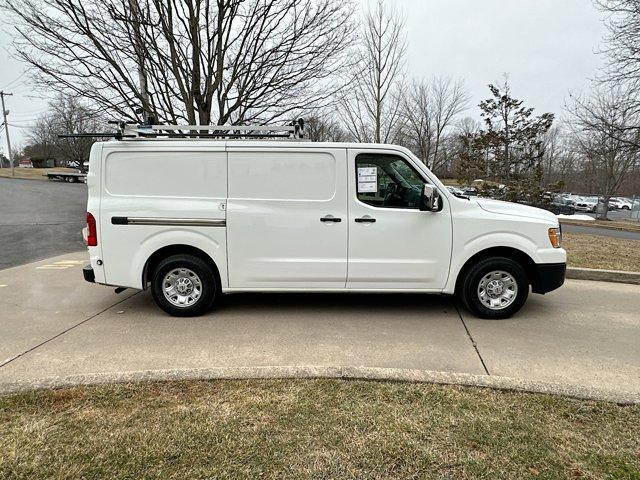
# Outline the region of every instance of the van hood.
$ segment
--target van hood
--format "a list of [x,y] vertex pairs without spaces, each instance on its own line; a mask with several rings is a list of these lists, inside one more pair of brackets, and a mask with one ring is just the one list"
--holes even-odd
[[542,209],[516,203],[482,198],[476,198],[475,200],[482,209],[492,213],[516,216],[546,221],[554,224],[558,224],[558,218],[551,212]]

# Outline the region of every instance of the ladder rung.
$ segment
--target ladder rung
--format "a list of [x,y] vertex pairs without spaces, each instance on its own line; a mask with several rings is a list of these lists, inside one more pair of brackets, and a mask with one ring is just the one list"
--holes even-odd
[[225,132],[229,131],[258,132],[295,132],[295,126],[236,126],[202,125],[152,125],[150,126],[140,126],[135,128],[138,130],[146,130],[144,129],[170,131],[182,130],[205,131],[221,131]]

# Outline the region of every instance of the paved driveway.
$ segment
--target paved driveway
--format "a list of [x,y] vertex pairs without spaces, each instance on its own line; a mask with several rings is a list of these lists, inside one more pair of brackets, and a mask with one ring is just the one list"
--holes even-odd
[[368,367],[407,369],[507,377],[601,390],[629,397],[640,394],[640,286],[569,280],[561,290],[543,297],[534,295],[517,318],[500,321],[477,320],[464,311],[459,312],[450,297],[411,295],[230,294],[215,312],[197,319],[170,318],[155,307],[148,292],[127,291],[117,296],[111,288],[84,283],[80,269],[87,255],[79,253],[0,271],[0,323],[0,389],[14,382],[100,373],[227,367],[280,366]]

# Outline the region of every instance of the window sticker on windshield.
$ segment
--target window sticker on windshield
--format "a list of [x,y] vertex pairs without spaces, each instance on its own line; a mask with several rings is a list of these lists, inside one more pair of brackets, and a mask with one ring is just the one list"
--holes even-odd
[[377,167],[359,167],[357,170],[357,189],[358,193],[377,193]]

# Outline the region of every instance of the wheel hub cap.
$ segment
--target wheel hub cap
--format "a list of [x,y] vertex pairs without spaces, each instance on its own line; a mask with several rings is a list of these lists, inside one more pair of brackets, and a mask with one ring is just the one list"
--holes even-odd
[[167,273],[163,281],[163,293],[166,299],[173,305],[179,307],[187,307],[191,306],[197,302],[201,296],[202,292],[202,284],[200,279],[196,273],[186,268],[178,268]]
[[490,297],[494,298],[498,298],[503,293],[504,289],[504,282],[503,282],[499,280],[493,280],[487,284],[487,291]]
[[193,290],[193,283],[189,278],[185,277],[180,277],[176,282],[176,288],[177,292],[183,295],[191,293]]
[[517,283],[514,277],[509,273],[502,271],[492,271],[481,278],[479,283],[477,292],[479,300],[487,307],[492,310],[500,310],[509,306],[515,301],[518,291]]

